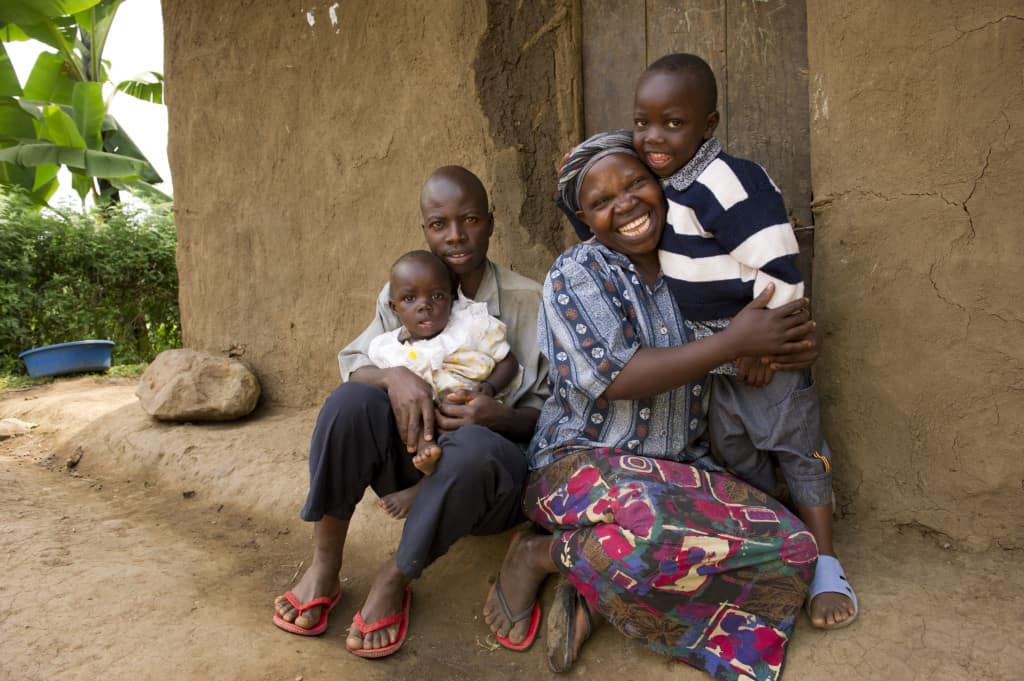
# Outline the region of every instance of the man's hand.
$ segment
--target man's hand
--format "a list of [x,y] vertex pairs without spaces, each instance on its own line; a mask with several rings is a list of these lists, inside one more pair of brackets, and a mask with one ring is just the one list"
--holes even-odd
[[438,406],[436,416],[437,426],[444,432],[453,431],[464,425],[476,424],[491,428],[496,424],[505,407],[491,396],[484,393],[465,390],[459,390],[448,395]]
[[770,358],[761,358],[745,356],[740,358],[736,361],[737,367],[737,382],[744,383],[753,387],[762,387],[770,383],[774,375],[774,371],[769,364]]
[[803,340],[810,344],[806,348],[793,353],[782,356],[774,356],[770,357],[768,365],[772,371],[799,370],[811,368],[820,355],[821,342],[815,322],[813,327]]
[[434,407],[432,390],[424,380],[405,367],[397,367],[385,370],[385,386],[401,437],[408,452],[415,452],[421,439],[431,442],[434,438]]

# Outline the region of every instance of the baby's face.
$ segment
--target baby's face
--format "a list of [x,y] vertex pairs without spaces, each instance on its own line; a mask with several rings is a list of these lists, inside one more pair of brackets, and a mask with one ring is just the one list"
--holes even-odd
[[440,267],[433,267],[427,263],[416,261],[401,264],[391,277],[389,306],[414,340],[428,339],[443,331],[448,322],[452,303],[451,282],[447,272]]
[[634,102],[633,144],[645,162],[658,177],[669,177],[692,159],[703,143],[713,135],[718,121],[717,113],[708,111],[696,78],[687,73],[654,72],[643,77],[638,84]]

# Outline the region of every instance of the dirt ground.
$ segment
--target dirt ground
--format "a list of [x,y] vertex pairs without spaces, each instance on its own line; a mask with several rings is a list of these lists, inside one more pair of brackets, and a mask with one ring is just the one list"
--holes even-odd
[[[0,442],[0,679],[230,679],[288,681],[346,678],[455,681],[554,678],[545,667],[542,641],[527,654],[508,652],[490,643],[478,612],[499,566],[509,536],[464,539],[416,583],[409,638],[398,655],[378,661],[359,660],[344,650],[345,628],[364,598],[374,569],[395,546],[400,526],[377,509],[369,492],[353,521],[343,574],[346,594],[323,638],[301,638],[281,632],[270,623],[272,598],[287,588],[308,559],[309,529],[296,517],[305,483],[305,449],[315,410],[259,412],[240,423],[223,425],[167,425],[152,422],[135,403],[133,380],[86,377],[0,394],[0,418],[16,417],[39,425],[29,433]],[[1020,551],[999,549],[975,554],[917,526],[894,526],[849,516],[838,521],[837,536],[845,567],[861,598],[861,618],[846,630],[822,634],[802,616],[787,659],[785,680],[900,680],[1019,679],[1024,673],[1024,578]],[[704,674],[651,654],[607,626],[598,628],[569,679],[707,679]],[[543,601],[549,604],[553,585],[549,583]]]

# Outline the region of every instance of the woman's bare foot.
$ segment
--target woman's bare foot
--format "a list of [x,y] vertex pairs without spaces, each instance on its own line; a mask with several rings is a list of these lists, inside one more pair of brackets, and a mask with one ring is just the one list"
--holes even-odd
[[496,591],[499,580],[509,610],[514,613],[528,611],[536,598],[539,587],[547,575],[556,571],[549,553],[553,538],[548,535],[537,535],[523,532],[517,535],[507,551],[496,583],[491,589],[483,610],[484,620],[495,635],[507,639],[514,644],[522,643],[526,638],[530,625],[530,619],[526,618],[513,624],[503,612]]
[[816,628],[827,629],[833,629],[855,615],[852,599],[843,594],[835,592],[823,592],[814,597],[811,602],[810,617],[812,623]]
[[377,505],[392,517],[396,519],[403,519],[407,517],[423,481],[422,477],[416,484],[410,487],[384,496],[377,501]]
[[[411,580],[400,572],[394,559],[390,559],[381,568],[360,611],[363,619],[368,625],[402,611],[405,591]],[[396,642],[398,637],[400,622],[393,625],[368,633],[365,638],[355,626],[351,627],[345,644],[349,650],[372,649],[382,648]]]
[[551,612],[548,617],[547,637],[548,661],[551,670],[557,673],[568,672],[579,657],[583,644],[591,635],[593,623],[589,605],[570,584],[564,582],[557,588]]
[[440,447],[436,442],[421,440],[417,448],[417,452],[412,459],[413,466],[419,470],[426,476],[431,475],[434,471],[441,456],[442,451]]
[[[305,603],[318,597],[332,597],[338,593],[341,587],[339,576],[342,560],[343,548],[349,522],[325,516],[314,525],[314,555],[309,567],[297,583],[291,590],[298,602]],[[322,607],[314,607],[299,615],[298,610],[282,595],[276,598],[274,604],[276,614],[286,621],[307,629],[314,627],[319,621]]]

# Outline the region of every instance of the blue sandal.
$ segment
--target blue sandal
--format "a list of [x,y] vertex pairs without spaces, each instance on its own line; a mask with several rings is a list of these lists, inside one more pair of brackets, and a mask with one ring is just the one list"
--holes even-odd
[[859,613],[859,608],[857,596],[848,581],[838,559],[828,555],[819,555],[815,572],[808,594],[806,607],[809,618],[811,614],[811,605],[815,597],[823,593],[838,593],[851,599],[855,613],[845,620],[830,626],[818,627],[824,629],[836,629],[846,627],[856,619]]

